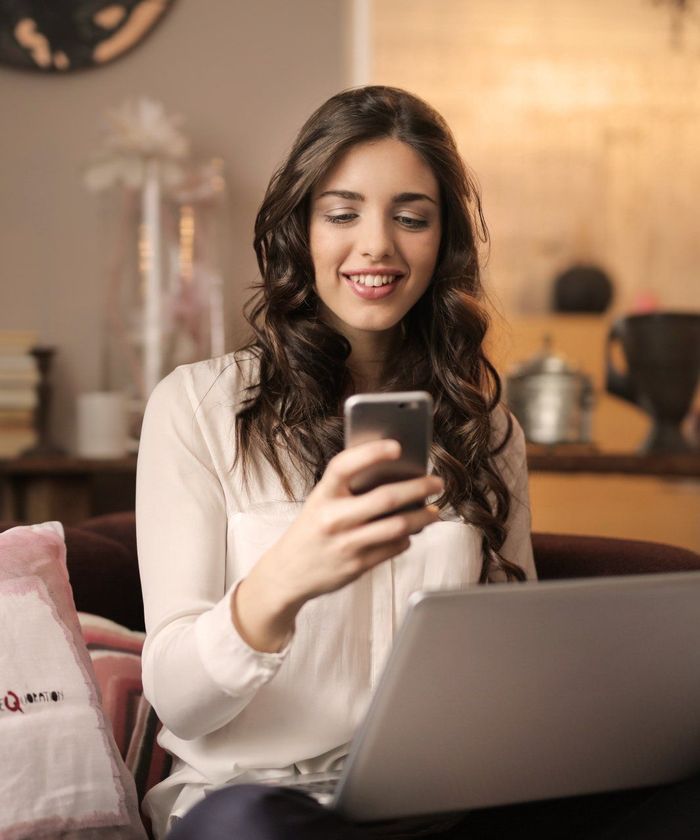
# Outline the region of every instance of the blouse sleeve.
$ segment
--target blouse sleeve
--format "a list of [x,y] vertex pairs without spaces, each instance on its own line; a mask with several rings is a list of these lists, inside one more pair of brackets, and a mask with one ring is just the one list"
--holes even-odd
[[[531,537],[531,519],[525,441],[524,433],[517,420],[512,416],[513,427],[511,436],[503,451],[495,458],[510,493],[510,511],[506,524],[507,536],[500,553],[505,559],[523,569],[528,580],[537,580],[537,575],[534,561]],[[499,569],[495,569],[488,579],[493,582],[505,580],[504,573]],[[496,435],[505,430],[505,410],[501,410],[502,421],[497,424]]]
[[141,435],[137,473],[136,513],[139,562],[145,609],[147,636],[143,653],[143,690],[164,725],[180,738],[191,739],[205,735],[230,722],[277,671],[286,653],[261,653],[249,647],[234,628],[230,608],[232,593],[239,581],[225,591],[227,516],[224,492],[203,432],[201,407],[190,380],[179,367],[156,387],[147,405]]

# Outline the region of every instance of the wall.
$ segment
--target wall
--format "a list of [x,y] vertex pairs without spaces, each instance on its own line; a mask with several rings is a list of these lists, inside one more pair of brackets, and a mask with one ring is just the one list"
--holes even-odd
[[[583,368],[593,379],[597,396],[593,424],[594,443],[602,450],[635,451],[646,436],[650,421],[639,409],[606,394],[603,389],[605,339],[611,318],[653,297],[665,308],[700,311],[700,238],[698,234],[698,185],[700,181],[700,18],[693,3],[683,28],[672,31],[672,3],[637,0],[365,0],[369,7],[372,82],[399,85],[424,97],[448,119],[461,152],[479,179],[492,243],[484,281],[498,312],[490,338],[491,354],[502,372],[540,349],[545,332],[552,336],[555,350]],[[534,529],[643,538],[700,548],[698,509],[700,482],[635,477],[543,474],[530,475]],[[598,262],[612,274],[617,292],[613,310],[604,318],[570,319],[549,317],[552,280],[559,271],[578,260]]]
[[72,75],[50,77],[0,68],[0,101],[3,107],[3,126],[0,135],[0,328],[37,329],[41,342],[57,346],[53,427],[61,444],[73,446],[75,394],[98,386],[101,339],[100,311],[104,293],[103,236],[96,200],[81,184],[81,171],[98,142],[100,113],[129,99],[145,94],[164,103],[168,113],[180,113],[196,153],[223,157],[230,184],[230,271],[227,281],[231,303],[229,348],[242,337],[241,305],[257,273],[251,244],[253,219],[270,175],[309,112],[330,95],[349,84],[346,0],[205,0],[176,0],[172,10],[143,44],[109,66]]
[[371,14],[373,64],[371,80],[406,87],[432,102],[450,122],[463,156],[474,168],[482,186],[486,216],[493,237],[488,276],[490,288],[507,312],[538,313],[548,308],[552,276],[576,259],[598,261],[611,272],[618,286],[617,310],[629,308],[641,293],[656,295],[662,307],[700,310],[700,238],[697,234],[697,186],[700,181],[700,18],[692,5],[683,29],[673,36],[671,4],[642,0],[481,0],[373,0]]

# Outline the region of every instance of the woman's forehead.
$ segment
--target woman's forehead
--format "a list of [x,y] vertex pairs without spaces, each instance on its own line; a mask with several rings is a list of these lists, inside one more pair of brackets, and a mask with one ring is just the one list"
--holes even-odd
[[383,138],[356,144],[347,150],[342,155],[316,185],[313,192],[315,199],[328,191],[351,192],[363,197],[379,193],[389,196],[410,193],[423,194],[437,202],[439,195],[438,182],[431,168],[419,154],[408,144],[395,138]]

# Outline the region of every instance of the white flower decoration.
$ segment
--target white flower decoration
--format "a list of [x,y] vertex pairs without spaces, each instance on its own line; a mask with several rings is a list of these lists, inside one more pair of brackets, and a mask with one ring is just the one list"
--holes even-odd
[[102,146],[84,173],[84,183],[89,190],[97,192],[119,183],[136,189],[143,184],[147,161],[157,160],[163,183],[170,187],[177,185],[183,179],[184,169],[181,163],[189,153],[189,141],[179,129],[181,117],[167,115],[162,104],[146,97],[133,101],[128,101],[105,114],[106,123]]

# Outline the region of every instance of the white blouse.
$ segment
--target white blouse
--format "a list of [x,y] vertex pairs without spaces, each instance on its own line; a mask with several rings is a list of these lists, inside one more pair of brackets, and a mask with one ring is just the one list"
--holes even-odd
[[[259,558],[281,536],[297,516],[308,490],[298,477],[293,485],[296,501],[289,501],[274,470],[265,462],[255,464],[245,483],[239,464],[234,469],[236,411],[240,408],[247,384],[255,381],[255,359],[230,355],[176,369],[157,386],[149,400],[142,429],[137,476],[137,535],[147,634],[143,655],[143,690],[163,723],[158,742],[175,757],[171,775],[151,790],[144,801],[157,838],[165,836],[170,816],[182,816],[209,788],[236,779],[244,782],[296,772],[314,772],[339,767],[372,693],[412,592],[421,589],[460,588],[477,582],[481,566],[481,531],[450,515],[411,538],[411,548],[341,590],[309,601],[300,611],[292,639],[281,653],[263,653],[250,648],[235,630],[230,613],[231,592]],[[510,441],[497,460],[512,496],[507,539],[501,552],[534,578],[524,438],[517,423]],[[505,414],[500,409],[494,416],[495,440],[505,425]]]

